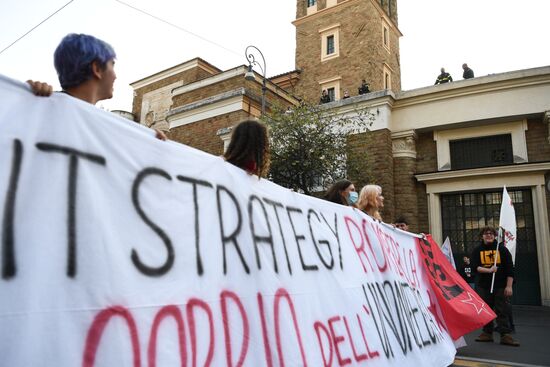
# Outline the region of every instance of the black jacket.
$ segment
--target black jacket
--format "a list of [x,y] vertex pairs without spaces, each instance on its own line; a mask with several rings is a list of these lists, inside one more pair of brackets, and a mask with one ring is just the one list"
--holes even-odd
[[322,95],[320,99],[320,104],[322,104],[331,102],[330,96],[327,93],[326,95]]
[[450,74],[446,72],[444,72],[439,75],[436,80],[435,85],[440,84],[446,83],[448,82],[452,82],[453,80]]
[[[482,243],[474,249],[470,257],[472,268],[476,273],[476,287],[480,287],[490,289],[493,273],[481,273],[476,270],[479,266],[487,268],[491,268],[494,264],[494,256],[496,251],[497,241],[495,241],[491,244],[486,244]],[[507,278],[514,276],[514,268],[511,254],[505,246],[501,244],[499,247],[499,254],[496,264],[498,268],[495,277],[494,289],[506,288]]]
[[466,79],[474,78],[474,73],[472,69],[468,67],[468,68],[464,70],[463,74],[463,78]]
[[361,95],[365,94],[370,93],[369,88],[369,87],[368,83],[362,83],[360,87],[358,89],[358,94]]

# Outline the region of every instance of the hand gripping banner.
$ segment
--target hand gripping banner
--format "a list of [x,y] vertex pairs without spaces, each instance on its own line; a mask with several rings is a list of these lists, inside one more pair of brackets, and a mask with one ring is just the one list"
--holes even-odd
[[0,354],[3,365],[13,367],[36,366],[315,366],[449,366],[456,352],[447,329],[454,330],[440,302],[455,302],[436,296],[443,285],[425,259],[426,245],[419,245],[416,237],[375,221],[355,209],[304,196],[248,174],[216,157],[177,143],[156,140],[150,130],[61,93],[43,99],[32,95],[26,86],[0,76],[0,313]]

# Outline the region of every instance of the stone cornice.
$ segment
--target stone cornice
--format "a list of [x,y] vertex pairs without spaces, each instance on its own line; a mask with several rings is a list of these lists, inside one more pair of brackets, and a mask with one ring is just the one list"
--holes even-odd
[[401,108],[413,105],[448,99],[458,97],[518,88],[539,85],[550,85],[550,65],[544,67],[521,70],[484,76],[466,80],[461,80],[441,85],[425,87],[407,91],[398,92],[396,95],[397,102],[395,108]]
[[353,96],[349,98],[336,101],[320,105],[320,108],[334,109],[338,109],[338,112],[343,114],[354,111],[358,109],[379,107],[382,106],[393,106],[395,99],[392,90],[381,90],[362,95]]
[[[245,64],[201,80],[178,87],[173,89],[172,93],[172,97],[183,94],[211,85],[217,84],[223,81],[242,75],[244,81],[244,76],[248,69]],[[299,103],[298,99],[291,95],[269,79],[266,77],[266,86],[268,90],[291,103],[295,105]],[[261,84],[263,77],[254,71],[255,82]]]
[[245,96],[246,92],[245,88],[238,88],[233,90],[232,90],[215,95],[207,98],[184,105],[171,110],[167,114],[167,120],[170,121],[176,116],[188,111],[202,107],[211,105],[217,102],[233,98],[239,96]]
[[219,94],[208,98],[179,107],[171,111],[167,115],[166,120],[169,125],[169,129],[216,117],[243,110],[246,98],[251,98],[244,88],[237,88],[237,89]]
[[202,69],[208,72],[213,75],[221,72],[221,71],[200,58],[196,58],[191,60],[154,74],[129,84],[135,90],[146,86],[182,72],[197,67]]
[[175,88],[172,91],[172,97],[179,95],[184,94],[197,89],[211,85],[216,84],[240,75],[244,76],[247,71],[247,66],[241,65],[210,77]]
[[433,173],[419,174],[415,175],[416,179],[420,182],[428,183],[445,180],[451,180],[461,178],[503,175],[517,175],[538,172],[542,174],[546,172],[550,171],[550,162],[541,162],[537,163],[531,163],[512,165],[487,167],[471,169],[437,172]]
[[338,28],[342,25],[340,23],[336,23],[322,29],[318,30],[318,33],[324,33],[333,29]]

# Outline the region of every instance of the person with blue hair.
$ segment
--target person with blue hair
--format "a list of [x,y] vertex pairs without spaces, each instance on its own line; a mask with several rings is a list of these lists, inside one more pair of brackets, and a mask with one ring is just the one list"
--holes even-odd
[[[73,33],[64,37],[54,52],[54,64],[63,92],[95,105],[99,100],[110,99],[113,95],[113,87],[116,76],[114,69],[116,54],[113,48],[107,43],[90,35]],[[51,95],[52,89],[49,84],[28,80],[35,94],[46,96]]]
[[63,38],[61,42],[56,49],[54,55],[54,63],[58,76],[60,84],[64,91],[72,96],[88,102],[94,104],[101,100],[113,98],[113,87],[116,76],[114,69],[116,55],[114,49],[107,43],[90,35],[80,34],[69,34]]
[[[59,81],[64,93],[95,105],[99,101],[112,98],[114,82],[116,78],[114,67],[116,54],[113,48],[107,43],[91,35],[71,33],[64,37],[54,52],[54,65],[58,75]],[[30,87],[37,96],[48,96],[52,94],[52,87],[46,83],[29,80]],[[155,129],[157,138],[167,140],[166,136],[162,131]]]

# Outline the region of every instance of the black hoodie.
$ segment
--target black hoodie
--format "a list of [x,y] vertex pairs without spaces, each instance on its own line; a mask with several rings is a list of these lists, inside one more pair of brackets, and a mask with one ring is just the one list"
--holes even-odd
[[[481,273],[476,270],[479,266],[487,268],[491,268],[494,264],[494,256],[496,252],[497,241],[495,241],[491,244],[482,243],[474,249],[470,257],[472,269],[476,274],[476,287],[481,287],[490,289],[493,273]],[[501,244],[499,247],[499,254],[496,265],[497,265],[498,269],[495,276],[494,288],[505,288],[507,284],[507,277],[514,277],[514,267],[511,254],[505,246]]]

